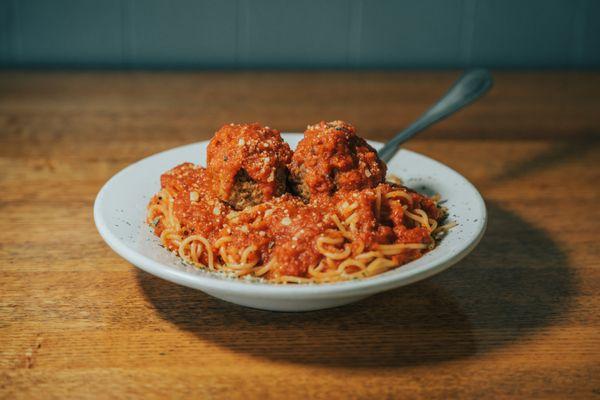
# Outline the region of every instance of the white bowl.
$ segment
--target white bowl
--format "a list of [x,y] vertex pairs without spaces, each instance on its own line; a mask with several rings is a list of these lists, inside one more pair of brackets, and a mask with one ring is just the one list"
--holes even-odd
[[[484,201],[474,186],[458,173],[446,166],[423,155],[404,149],[400,150],[388,165],[388,172],[402,178],[405,185],[428,194],[439,193],[449,210],[449,219],[458,223],[443,239],[436,248],[419,259],[393,270],[371,278],[328,284],[289,284],[285,285],[245,281],[198,269],[185,263],[162,247],[145,222],[146,208],[149,200],[160,188],[160,174],[185,161],[204,164],[208,140],[168,150],[146,158],[127,167],[111,178],[98,193],[94,207],[94,219],[100,235],[115,252],[136,266],[149,273],[169,281],[202,291],[217,298],[244,306],[275,311],[304,311],[328,308],[354,302],[374,294],[416,282],[438,273],[456,263],[474,249],[483,235],[486,224],[486,211]],[[294,148],[303,135],[297,134],[283,134],[284,139]],[[382,143],[370,142],[377,149]]]

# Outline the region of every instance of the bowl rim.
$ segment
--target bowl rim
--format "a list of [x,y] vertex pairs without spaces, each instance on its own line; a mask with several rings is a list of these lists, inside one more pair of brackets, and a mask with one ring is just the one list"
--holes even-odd
[[[193,274],[156,261],[130,247],[110,230],[102,212],[102,205],[112,185],[137,165],[168,152],[175,152],[187,147],[206,144],[208,140],[175,147],[150,155],[127,166],[115,174],[102,186],[95,199],[93,210],[94,221],[100,235],[113,251],[137,267],[151,274],[172,282],[196,289],[252,297],[298,299],[313,298],[323,298],[367,295],[410,284],[441,272],[461,260],[475,248],[485,233],[487,222],[487,212],[484,200],[474,185],[458,172],[442,163],[420,153],[405,149],[398,152],[394,158],[403,152],[411,153],[452,172],[473,192],[476,205],[480,211],[474,235],[465,240],[465,245],[455,252],[450,252],[433,263],[425,264],[417,268],[409,269],[398,268],[376,276],[362,279],[330,283],[284,285],[265,282],[257,282],[241,280],[236,278],[226,279],[208,274]],[[281,133],[284,138],[298,138],[302,134],[294,133]],[[376,148],[382,146],[381,142],[369,141]]]

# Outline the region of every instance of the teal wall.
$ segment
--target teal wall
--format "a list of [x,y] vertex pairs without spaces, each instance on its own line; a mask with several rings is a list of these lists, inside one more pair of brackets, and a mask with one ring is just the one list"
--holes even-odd
[[0,0],[0,66],[7,67],[216,68],[258,68],[262,67],[303,68],[339,67],[344,68],[441,68],[480,65],[494,67],[592,68],[600,66],[600,0],[357,0],[256,0]]

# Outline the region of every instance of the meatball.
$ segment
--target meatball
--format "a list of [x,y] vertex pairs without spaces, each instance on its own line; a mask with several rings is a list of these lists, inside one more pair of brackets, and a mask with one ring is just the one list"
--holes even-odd
[[218,198],[238,210],[267,201],[274,197],[282,195],[286,191],[287,167],[291,159],[292,153],[288,144],[284,142],[277,130],[255,124],[228,124],[218,130],[208,146],[207,153],[207,171],[212,181],[213,189]]
[[386,164],[379,159],[375,150],[363,139],[357,136],[355,128],[351,125],[342,121],[322,122],[315,125],[308,126],[303,138],[299,143],[289,166],[290,174],[289,180],[291,188],[296,194],[307,200],[315,195],[322,194],[330,195],[339,190],[357,190],[374,187],[384,181],[386,173]]

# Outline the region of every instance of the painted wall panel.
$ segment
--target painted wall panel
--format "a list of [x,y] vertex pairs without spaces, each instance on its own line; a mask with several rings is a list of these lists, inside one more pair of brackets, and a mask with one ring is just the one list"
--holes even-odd
[[237,12],[237,2],[233,0],[181,0],[173,2],[161,0],[129,0],[130,22],[128,32],[130,51],[129,61],[134,66],[216,66],[233,64],[236,58]]
[[325,67],[354,68],[457,68],[480,65],[492,67],[549,68],[578,67],[594,68],[600,66],[600,0],[331,0],[170,0],[0,0],[0,67],[46,67],[185,68],[321,68]]
[[99,66],[110,65],[122,65],[124,53],[123,44],[123,23],[122,2],[118,0],[62,0],[56,1],[34,0],[14,0],[16,20],[14,24],[15,46],[15,62],[19,64],[34,65],[95,65]]

